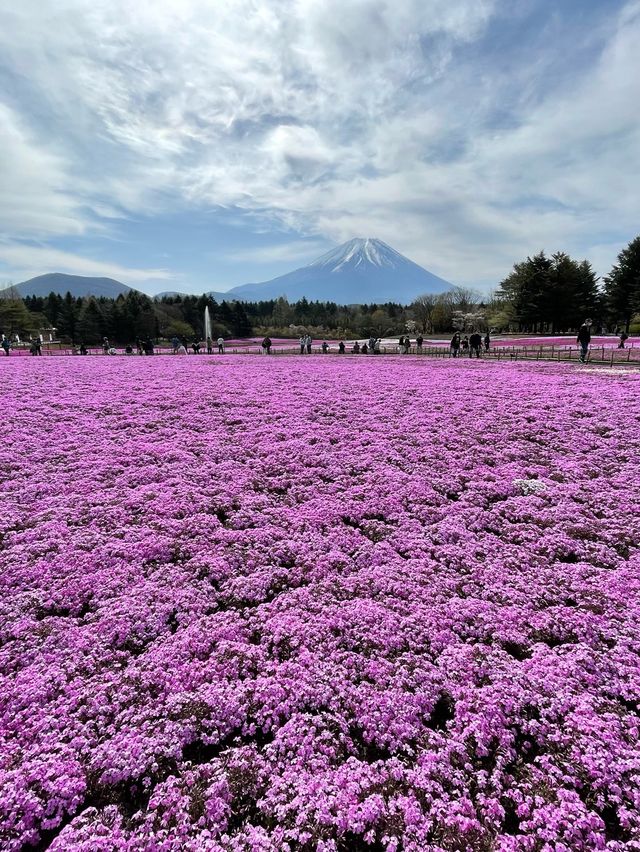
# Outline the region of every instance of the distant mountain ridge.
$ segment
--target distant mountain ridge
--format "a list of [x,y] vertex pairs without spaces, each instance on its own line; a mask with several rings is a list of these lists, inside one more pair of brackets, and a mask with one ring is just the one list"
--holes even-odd
[[[355,238],[332,250],[305,266],[267,281],[236,286],[225,292],[209,291],[210,295],[218,301],[250,301],[273,300],[283,296],[293,302],[305,297],[310,301],[329,301],[341,304],[354,304],[395,302],[408,305],[418,296],[425,293],[441,293],[453,285],[413,262],[379,239]],[[22,296],[48,296],[52,291],[64,296],[68,291],[75,297],[91,296],[113,298],[133,292],[134,288],[110,278],[48,273],[17,284],[13,288]],[[173,291],[167,291],[154,297],[189,295]]]
[[89,277],[59,273],[47,273],[12,286],[22,296],[35,296],[46,297],[52,292],[64,295],[69,291],[75,298],[92,295],[99,297],[116,298],[121,294],[125,295],[134,289],[114,279],[103,277]]
[[354,304],[395,302],[409,304],[419,295],[426,293],[440,293],[450,288],[453,284],[437,276],[400,254],[381,240],[368,238],[355,238],[328,252],[308,265],[265,282],[234,287],[225,294],[227,298],[249,301],[267,300],[285,296],[292,302],[305,297],[309,300],[331,301],[341,304]]

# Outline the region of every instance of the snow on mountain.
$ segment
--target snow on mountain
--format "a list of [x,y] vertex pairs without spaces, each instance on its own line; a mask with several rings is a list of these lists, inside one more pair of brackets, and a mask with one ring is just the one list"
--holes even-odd
[[246,301],[267,300],[285,296],[292,302],[304,297],[310,300],[332,301],[343,304],[398,302],[407,304],[423,293],[439,293],[451,288],[451,284],[411,261],[379,239],[355,238],[330,251],[306,266],[266,282],[238,286],[229,291],[228,297]]

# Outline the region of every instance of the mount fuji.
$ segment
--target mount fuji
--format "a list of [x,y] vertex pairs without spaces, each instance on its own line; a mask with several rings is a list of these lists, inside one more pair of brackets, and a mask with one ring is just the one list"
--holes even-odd
[[292,302],[305,297],[309,300],[330,301],[340,304],[354,304],[395,302],[409,305],[418,295],[426,293],[440,293],[450,288],[451,284],[408,259],[379,239],[353,239],[330,251],[306,266],[265,282],[236,286],[226,293],[225,297],[245,301],[254,301],[275,299],[285,295]]

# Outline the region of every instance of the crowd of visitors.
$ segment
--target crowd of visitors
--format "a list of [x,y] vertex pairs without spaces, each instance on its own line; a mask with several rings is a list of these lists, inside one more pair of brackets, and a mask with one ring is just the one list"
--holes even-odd
[[[454,358],[464,355],[480,358],[483,351],[489,353],[491,342],[489,330],[482,336],[477,330],[463,335],[456,330],[451,339],[449,345],[449,354]],[[215,345],[219,354],[225,354],[226,341],[221,335],[215,342],[211,336],[207,336],[204,344],[195,338],[190,344],[187,338],[175,336],[171,340],[171,353],[175,355],[188,355],[190,348],[195,356],[206,350],[206,354],[213,354]],[[349,347],[350,354],[379,354],[383,351],[381,338],[372,335],[361,343],[357,340]],[[580,361],[584,363],[587,359],[591,338],[592,319],[586,319],[578,331],[577,338]],[[138,338],[134,344],[127,344],[124,350],[124,355],[154,355],[155,346],[151,338],[142,339]],[[313,340],[310,334],[305,334],[299,337],[299,351],[302,356],[312,354]],[[413,350],[414,344],[408,335],[402,335],[398,340],[397,351],[403,354],[410,354]],[[34,356],[42,356],[42,343],[40,337],[30,339],[29,353]],[[117,355],[118,351],[105,335],[101,347],[104,355]],[[260,345],[262,353],[268,355],[272,354],[273,342],[269,336],[265,336]],[[618,338],[618,349],[624,349],[629,336],[627,331],[616,329],[615,333]],[[0,343],[5,355],[9,356],[13,347],[12,340],[3,334]],[[415,352],[419,354],[424,353],[424,337],[419,334],[415,339]],[[90,353],[84,342],[72,347],[73,354],[86,355]],[[347,354],[347,344],[342,340],[337,343],[337,354]],[[319,347],[323,354],[330,353],[332,346],[324,339]]]

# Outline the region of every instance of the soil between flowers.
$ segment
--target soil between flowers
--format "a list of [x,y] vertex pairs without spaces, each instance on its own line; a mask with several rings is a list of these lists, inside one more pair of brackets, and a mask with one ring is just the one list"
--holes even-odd
[[446,362],[409,358],[224,358],[215,359],[16,359],[3,366],[1,394],[5,416],[0,457],[4,496],[0,508],[0,849],[99,850],[546,850],[640,850],[640,600],[639,513],[640,375],[587,372],[573,365]]

